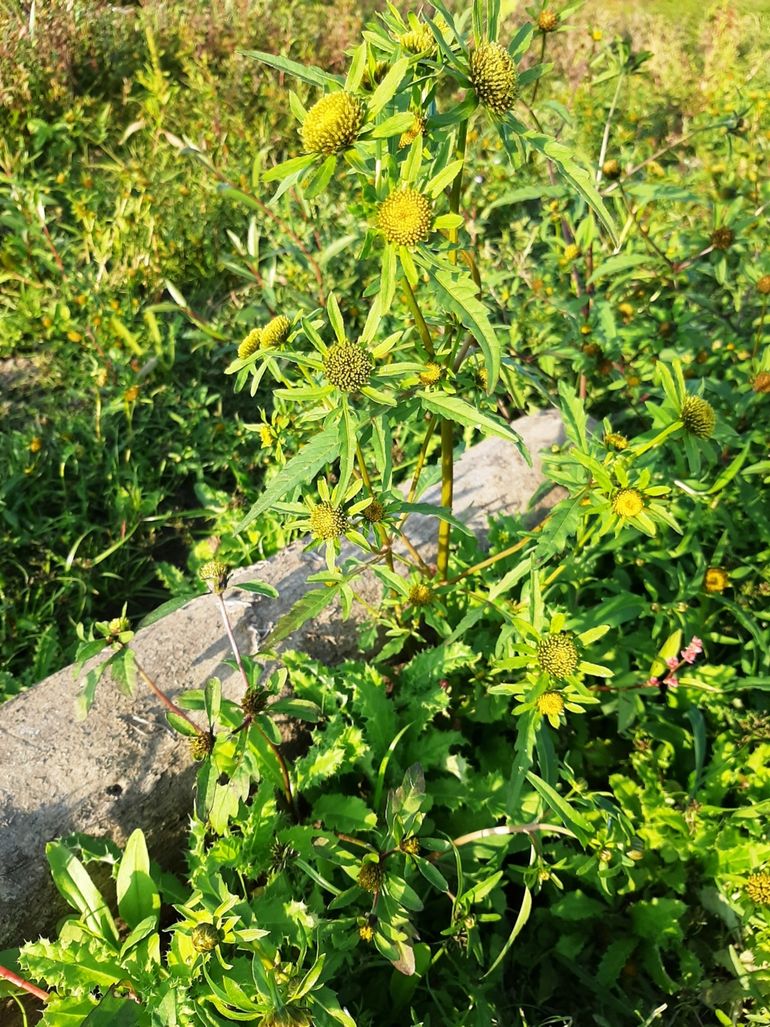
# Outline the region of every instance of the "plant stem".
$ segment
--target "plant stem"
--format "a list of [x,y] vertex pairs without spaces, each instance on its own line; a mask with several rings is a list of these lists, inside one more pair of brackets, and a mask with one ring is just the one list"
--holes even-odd
[[17,987],[22,989],[37,998],[45,1002],[49,1001],[50,993],[40,988],[28,981],[22,978],[14,972],[4,966],[0,966],[0,977],[5,979]]
[[596,175],[597,186],[601,183],[603,165],[605,161],[612,121],[622,85],[625,77],[624,73],[620,72],[619,77],[605,124]]
[[[364,453],[358,441],[356,444],[356,456],[359,469],[363,483],[370,496],[374,497],[374,491],[365,461]],[[375,530],[380,540],[381,546],[390,548],[390,539],[385,525],[378,523],[375,526]],[[390,569],[393,570],[393,557],[392,552],[388,551],[386,558]]]
[[413,316],[421,338],[428,353],[431,357],[435,355],[435,351],[429,329],[417,302],[415,294],[407,278],[404,278],[405,292],[408,306]]
[[[442,475],[441,504],[451,512],[453,500],[453,423],[442,418],[440,431],[441,437],[441,471]],[[446,580],[448,568],[451,536],[451,525],[443,520],[439,522],[437,548],[437,575],[440,581]],[[462,168],[453,181],[450,194],[450,211],[458,214],[461,201],[463,172]],[[460,124],[454,158],[464,161],[467,141],[468,119]],[[450,241],[456,244],[458,239],[458,228],[450,231]],[[452,263],[457,263],[457,253],[454,249],[450,256]],[[452,357],[451,350],[446,363],[451,364]]]
[[[453,425],[451,421],[442,418],[441,425],[441,471],[442,475],[441,496],[441,505],[451,511],[453,500]],[[447,576],[451,533],[451,525],[446,521],[439,522],[438,539],[437,572],[439,580],[445,581]]]
[[[539,64],[543,64],[545,55],[546,47],[547,33],[543,30],[542,37]],[[534,104],[538,92],[541,76],[535,80],[532,96],[529,103]]]
[[[482,829],[460,836],[452,841],[453,847],[458,847],[478,841],[488,837],[495,837],[518,834],[532,834],[548,831],[573,837],[573,832],[560,825],[538,822],[533,822],[528,824],[510,825],[502,825],[490,828]],[[437,852],[428,857],[434,863],[450,853],[450,849],[443,852]]]
[[[272,751],[279,766],[283,782],[283,789],[290,808],[298,820],[298,812],[289,774],[285,760],[279,748],[272,740],[257,721],[253,720],[253,724]],[[222,592],[215,593],[218,604],[222,621],[237,665],[247,691],[251,688],[242,660],[239,648],[234,636]]]
[[198,735],[203,735],[205,732],[187,716],[185,712],[170,699],[159,687],[144,669],[136,658],[134,657],[137,672],[145,683],[164,706],[170,711],[190,725]]
[[[427,451],[438,421],[438,415],[432,415],[428,424],[425,437],[418,457],[409,491],[407,495],[407,503],[413,502],[416,495],[420,476],[427,456]],[[408,515],[404,514],[399,526],[403,524]]]

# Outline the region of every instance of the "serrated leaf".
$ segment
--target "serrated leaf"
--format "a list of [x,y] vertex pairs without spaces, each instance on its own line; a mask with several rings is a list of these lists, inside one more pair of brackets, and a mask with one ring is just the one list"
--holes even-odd
[[288,461],[277,475],[269,483],[261,496],[234,530],[236,535],[244,531],[258,516],[300,485],[313,480],[320,469],[335,460],[339,454],[339,440],[336,425],[323,430],[309,442],[293,457]]
[[288,637],[301,627],[308,620],[314,618],[328,605],[336,598],[340,590],[340,585],[336,583],[331,586],[312,590],[306,594],[294,604],[290,611],[279,619],[272,630],[264,640],[262,644],[263,649],[269,648]]
[[415,393],[424,408],[445,418],[459,424],[476,428],[487,435],[493,435],[516,444],[522,452],[523,448],[520,437],[514,430],[507,425],[477,410],[464,400],[459,397],[446,394],[424,391]]
[[439,270],[432,273],[431,278],[433,289],[441,306],[455,315],[464,327],[471,333],[481,349],[484,359],[488,377],[488,393],[492,393],[499,379],[502,349],[496,334],[490,322],[487,309],[477,297],[478,288],[470,275],[464,273],[452,274],[446,271]]

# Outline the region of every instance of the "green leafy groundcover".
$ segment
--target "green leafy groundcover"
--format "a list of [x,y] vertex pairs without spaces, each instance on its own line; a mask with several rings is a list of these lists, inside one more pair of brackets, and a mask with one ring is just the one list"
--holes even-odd
[[[298,214],[346,232],[334,253],[356,250],[345,271],[276,292],[277,267],[313,264],[301,247],[262,263],[254,220],[237,244],[240,275],[264,288],[266,312],[238,308],[242,337],[223,361],[240,395],[269,396],[270,406],[248,425],[271,456],[265,487],[228,517],[229,539],[199,571],[226,629],[230,566],[253,547],[265,522],[301,536],[323,556],[308,595],[274,625],[257,654],[232,653],[243,687],[240,703],[225,700],[216,679],[186,693],[167,715],[199,763],[186,873],[177,879],[153,864],[139,826],[122,852],[110,842],[75,836],[48,845],[51,873],[73,911],[54,940],[30,941],[8,959],[20,977],[3,989],[46,999],[43,1024],[213,1027],[244,1021],[274,1027],[435,1027],[767,1024],[770,994],[769,659],[770,530],[767,513],[770,361],[766,323],[770,272],[760,228],[769,201],[763,63],[735,84],[734,70],[752,42],[718,14],[701,89],[690,95],[673,60],[666,64],[665,105],[680,104],[676,132],[658,98],[652,53],[585,23],[582,48],[568,49],[574,8],[534,9],[525,25],[509,24],[492,0],[420,17],[388,8],[351,51],[344,76],[259,50],[250,57],[298,83],[287,101],[299,130],[286,133],[277,163],[256,169],[252,194],[226,186],[228,199],[280,213],[285,240]],[[511,425],[517,410],[559,409],[566,441],[542,456],[552,510],[538,525],[509,518],[492,525],[483,553],[451,514],[454,456],[479,434],[521,443]],[[102,656],[80,685],[79,706],[87,712],[105,668],[126,692],[153,679],[133,654],[131,624],[123,614],[80,630],[79,663]],[[332,602],[366,608],[359,659],[332,668],[276,646]],[[436,566],[428,564],[409,538],[408,513],[436,518]],[[212,331],[170,286],[195,343]],[[568,72],[578,53],[592,74],[573,96]],[[176,147],[219,180],[209,154],[192,143]],[[383,588],[377,609],[358,590],[365,571]],[[87,867],[104,863],[112,880],[101,893]],[[440,479],[441,504],[427,504],[424,489]],[[551,46],[562,76],[547,87]],[[269,598],[272,589],[258,580],[245,586]],[[337,219],[323,197],[337,196]]]

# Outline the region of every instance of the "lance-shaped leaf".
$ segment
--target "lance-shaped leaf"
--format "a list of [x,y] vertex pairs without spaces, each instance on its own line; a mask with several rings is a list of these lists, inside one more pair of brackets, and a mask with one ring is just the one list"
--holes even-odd
[[323,88],[339,89],[342,79],[313,66],[301,64],[282,56],[259,51],[244,51],[244,55],[308,83]]
[[464,327],[471,333],[481,349],[484,359],[488,377],[488,393],[493,391],[499,378],[501,362],[501,346],[489,320],[487,309],[477,297],[477,287],[470,275],[464,273],[452,274],[446,271],[440,270],[432,272],[433,289],[441,306],[455,315]]

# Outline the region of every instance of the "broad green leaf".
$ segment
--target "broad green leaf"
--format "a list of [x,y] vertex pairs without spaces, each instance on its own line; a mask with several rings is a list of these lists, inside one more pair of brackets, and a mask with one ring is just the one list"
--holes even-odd
[[396,92],[410,63],[410,57],[402,57],[392,66],[376,89],[369,103],[370,117],[375,118],[390,101]]
[[236,536],[246,529],[258,516],[300,485],[313,480],[320,469],[333,461],[339,454],[339,443],[336,425],[323,430],[302,448],[295,456],[291,458],[276,476],[270,481],[262,495],[234,530]]
[[[315,154],[305,154],[287,160],[271,167],[262,176],[264,182],[280,181],[303,170],[313,164],[317,158]],[[233,188],[231,192],[248,201],[251,199]],[[262,209],[252,199],[249,205]]]
[[152,611],[140,621],[138,627],[142,628],[150,625],[160,620],[184,606],[201,593],[188,593],[176,597],[165,602]]
[[477,428],[485,434],[499,437],[507,441],[515,443],[523,451],[520,437],[514,430],[507,425],[478,410],[465,401],[456,396],[424,391],[416,394],[424,408],[458,424]]
[[435,200],[442,193],[445,188],[453,182],[457,175],[461,173],[464,163],[463,158],[452,162],[436,174],[428,183],[424,190]]
[[306,621],[315,617],[339,595],[340,585],[336,583],[331,586],[313,590],[305,594],[292,608],[289,612],[280,618],[263,642],[261,648],[268,649],[288,637],[301,627]]
[[115,944],[119,937],[111,914],[103,897],[93,882],[84,865],[74,854],[59,841],[47,843],[46,855],[56,887],[71,907],[79,912],[88,929],[109,944]]
[[492,394],[498,381],[501,363],[501,346],[489,319],[487,309],[477,297],[477,287],[470,275],[464,273],[452,274],[446,271],[433,271],[431,278],[434,291],[441,306],[455,315],[464,327],[471,333],[481,349],[485,362],[488,378],[487,393]]
[[272,584],[256,579],[251,581],[235,584],[234,587],[256,594],[270,598],[279,598],[279,591]]
[[617,246],[618,240],[617,232],[614,221],[597,190],[591,174],[588,169],[577,163],[570,148],[549,137],[533,132],[526,132],[525,137],[530,144],[554,163],[562,176],[576,189],[594,211],[606,229],[613,243]]
[[528,920],[532,909],[532,895],[530,889],[525,887],[518,915],[510,934],[503,947],[493,963],[484,975],[482,979],[493,973],[503,960]]
[[195,728],[185,719],[172,711],[166,711],[165,714],[167,721],[174,731],[185,737],[195,737],[198,733]]
[[131,928],[135,927],[148,917],[157,917],[160,909],[160,896],[150,874],[150,863],[144,835],[141,829],[136,829],[128,839],[117,875],[116,890],[120,915]]

